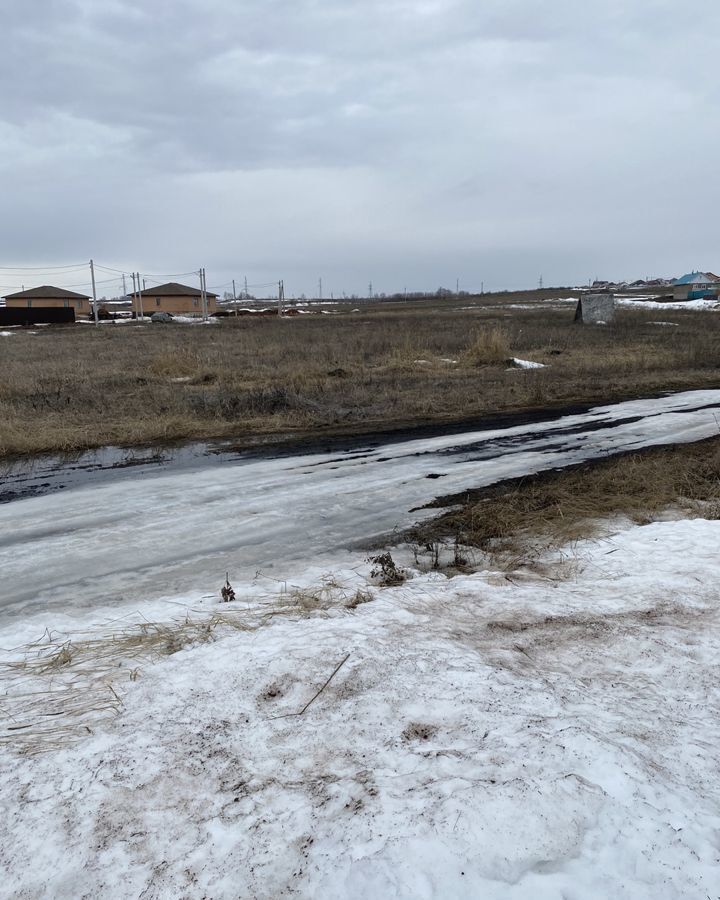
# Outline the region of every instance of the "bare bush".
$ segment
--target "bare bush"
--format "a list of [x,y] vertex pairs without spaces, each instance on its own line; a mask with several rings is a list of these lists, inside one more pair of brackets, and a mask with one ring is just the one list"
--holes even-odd
[[371,578],[375,579],[383,586],[395,586],[404,583],[408,577],[408,573],[403,569],[397,566],[390,552],[385,552],[368,558],[373,565],[371,572]]

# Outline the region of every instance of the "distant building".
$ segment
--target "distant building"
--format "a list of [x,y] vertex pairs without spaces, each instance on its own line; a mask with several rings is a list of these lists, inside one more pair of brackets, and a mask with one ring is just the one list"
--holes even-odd
[[[174,315],[191,316],[203,316],[203,309],[200,289],[172,282],[143,290],[140,294],[142,302],[142,312],[146,317],[156,312],[167,312]],[[217,309],[217,294],[210,292],[206,292],[208,313],[214,313]],[[138,297],[132,296],[132,308],[136,315],[140,312]]]
[[7,295],[4,297],[7,308],[72,308],[75,312],[75,316],[91,315],[92,309],[89,297],[66,289],[52,286],[42,286]]
[[673,283],[673,296],[675,300],[689,300],[716,296],[720,295],[720,281],[713,273],[692,272],[681,277]]

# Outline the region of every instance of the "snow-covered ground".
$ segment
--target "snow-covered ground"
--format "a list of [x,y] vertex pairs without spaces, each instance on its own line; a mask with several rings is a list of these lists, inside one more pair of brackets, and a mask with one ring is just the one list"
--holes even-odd
[[[720,891],[720,719],[718,605],[720,523],[692,519],[621,528],[614,535],[568,547],[553,559],[506,574],[487,570],[466,576],[416,572],[404,585],[386,588],[370,585],[367,563],[309,570],[296,582],[306,590],[293,594],[291,585],[240,584],[231,624],[218,625],[209,639],[153,660],[132,655],[119,622],[90,632],[96,641],[83,657],[81,643],[48,669],[2,670],[14,723],[0,747],[0,863],[4,898],[214,898],[420,898],[708,900]],[[60,745],[37,755],[33,732],[43,731]],[[111,699],[117,715],[110,717],[102,697]]]
[[619,306],[649,309],[672,310],[720,310],[720,301],[716,298],[706,298],[684,301],[671,301],[665,302],[652,299],[631,298],[617,298],[615,303]]

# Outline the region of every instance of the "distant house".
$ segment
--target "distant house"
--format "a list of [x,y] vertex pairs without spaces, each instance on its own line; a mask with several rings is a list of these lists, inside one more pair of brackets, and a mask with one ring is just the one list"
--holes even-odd
[[52,286],[42,286],[7,295],[4,297],[7,308],[70,308],[74,310],[76,317],[85,315],[89,316],[92,311],[90,297],[66,289]]
[[681,277],[673,283],[673,296],[675,300],[690,300],[720,295],[720,281],[713,273],[692,272]]
[[[200,289],[172,282],[143,290],[140,294],[142,305],[142,311],[145,316],[151,315],[156,312],[167,312],[174,315],[193,316],[203,315],[202,295]],[[208,313],[214,313],[217,309],[217,293],[206,292]],[[136,315],[140,312],[138,296],[132,296],[132,308]]]

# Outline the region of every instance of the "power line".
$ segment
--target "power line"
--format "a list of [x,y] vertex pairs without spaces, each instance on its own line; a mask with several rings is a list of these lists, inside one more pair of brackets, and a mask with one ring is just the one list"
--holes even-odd
[[[86,287],[90,282],[88,280],[81,283],[66,284],[62,285],[63,288]],[[119,284],[121,279],[115,278],[95,282],[98,285],[111,284],[115,283]],[[0,286],[0,290],[21,290],[23,285],[6,285]]]
[[[164,274],[160,273],[140,273],[141,277],[147,278],[160,281],[164,279],[181,277],[185,277],[198,274],[198,270],[193,270],[188,272]],[[106,266],[96,263],[95,268],[110,272],[114,272],[122,275],[132,274],[126,271]]]
[[5,271],[42,272],[66,269],[79,269],[88,267],[86,262],[81,264],[75,264],[59,266],[46,266],[24,267],[12,266],[14,267],[4,266],[0,266],[0,270]]

